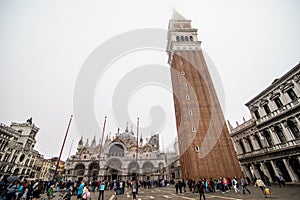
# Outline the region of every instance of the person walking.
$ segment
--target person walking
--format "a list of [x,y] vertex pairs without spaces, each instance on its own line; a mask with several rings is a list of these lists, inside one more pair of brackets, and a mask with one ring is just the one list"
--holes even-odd
[[99,193],[98,200],[100,200],[101,196],[102,196],[102,200],[104,200],[104,195],[105,187],[105,183],[106,182],[102,181],[99,187]]
[[235,177],[234,179],[233,177],[232,182],[232,184],[235,191],[235,193],[239,193],[240,191],[238,188],[238,182]]
[[137,187],[138,187],[135,181],[132,181],[131,186],[132,184],[132,194],[133,198],[131,199],[136,200],[137,198],[136,197],[137,191]]
[[183,191],[186,192],[186,184],[184,179],[183,178],[182,183]]
[[90,192],[88,188],[89,185],[87,184],[86,183],[83,189],[82,195],[82,199],[85,200],[89,200],[90,198]]
[[178,181],[175,185],[176,194],[178,194],[178,192],[179,186]]
[[78,188],[77,193],[77,199],[82,199],[83,191],[83,189],[85,186],[84,180],[82,180],[82,181]]
[[264,182],[259,178],[258,177],[255,183],[255,186],[261,187],[259,188],[262,190],[263,194],[265,197],[266,199],[267,197],[267,196],[265,192],[266,184],[265,186]]
[[279,174],[278,178],[279,182],[278,180],[279,184],[279,186],[280,188],[282,184],[284,188],[285,186],[285,180],[283,176],[281,175],[283,174]]
[[18,183],[19,185],[18,181],[13,181],[15,182],[10,183],[8,187],[7,186],[6,200],[15,200],[16,196],[16,193],[18,189]]
[[179,192],[182,193],[182,188],[183,186],[181,181],[179,180],[178,182]]
[[245,190],[250,194],[251,193],[249,189],[247,187],[247,179],[246,179],[243,177],[241,177],[240,181],[241,183],[243,194],[245,194]]
[[202,195],[204,200],[205,200],[205,186],[203,182],[204,181],[198,181],[195,186],[194,191],[195,192],[197,192],[198,191],[200,195],[200,200],[202,199]]

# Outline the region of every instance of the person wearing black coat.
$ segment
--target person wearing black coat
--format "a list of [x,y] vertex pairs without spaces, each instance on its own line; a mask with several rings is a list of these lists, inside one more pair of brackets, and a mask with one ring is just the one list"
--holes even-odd
[[200,200],[202,199],[202,195],[203,197],[204,200],[205,200],[205,196],[204,189],[205,191],[205,186],[203,182],[204,181],[198,181],[195,187],[199,193],[200,195]]

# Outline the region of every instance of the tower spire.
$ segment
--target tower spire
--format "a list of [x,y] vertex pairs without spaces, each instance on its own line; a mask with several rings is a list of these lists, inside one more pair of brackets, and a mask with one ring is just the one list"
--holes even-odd
[[125,132],[128,133],[128,122],[126,122],[126,127]]
[[172,20],[179,20],[177,21],[184,20],[188,20],[182,16],[174,7],[173,9]]

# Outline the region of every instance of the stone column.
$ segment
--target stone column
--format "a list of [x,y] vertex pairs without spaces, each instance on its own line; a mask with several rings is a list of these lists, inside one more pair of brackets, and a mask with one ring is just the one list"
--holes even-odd
[[278,177],[281,172],[280,171],[276,164],[273,160],[271,160],[271,164],[274,170],[276,176]]
[[[295,124],[295,125],[298,129],[300,132],[300,119],[299,121],[300,115],[294,117],[296,123]],[[296,137],[294,136],[296,135],[292,134],[294,138]],[[289,128],[289,130],[290,130],[290,129]],[[292,133],[292,132],[291,131],[291,133]],[[299,133],[298,134],[299,136]]]
[[254,165],[252,162],[251,167],[253,170],[254,175],[256,178],[260,177],[260,175],[255,165]]
[[293,118],[295,119],[297,128],[300,130],[300,119],[299,121],[300,115],[296,116]]
[[237,152],[237,155],[243,154],[242,150],[238,141],[235,141],[234,144],[235,148]]
[[241,165],[243,173],[244,171],[244,176],[247,177],[249,177],[251,179],[252,178],[252,174],[251,173],[248,169],[248,168],[244,163],[243,165]]
[[3,151],[4,149],[4,141],[2,140],[0,140],[0,151]]
[[281,143],[280,139],[279,139],[277,134],[274,129],[274,127],[269,127],[271,128],[268,128],[270,135],[274,143],[274,145],[280,144]]
[[264,137],[262,132],[259,132],[257,133],[261,141],[262,146],[263,148],[268,147],[268,145],[265,137]]
[[284,134],[288,142],[289,141],[294,140],[295,139],[293,135],[289,129],[287,127],[287,121],[282,121],[284,122],[279,125],[281,126],[283,130],[283,134]]
[[244,137],[242,140],[242,141],[244,145],[246,152],[251,152],[252,151],[249,144],[247,140],[246,141]]
[[254,135],[250,135],[250,140],[252,143],[252,147],[253,145],[254,150],[259,150],[260,148],[258,143],[254,137]]
[[272,180],[272,178],[266,165],[265,166],[265,162],[261,162],[261,164],[260,162],[261,168],[265,175],[269,177],[270,180]]
[[292,180],[292,182],[299,182],[299,180],[296,174],[295,174],[288,161],[285,157],[283,160],[283,161],[288,172]]

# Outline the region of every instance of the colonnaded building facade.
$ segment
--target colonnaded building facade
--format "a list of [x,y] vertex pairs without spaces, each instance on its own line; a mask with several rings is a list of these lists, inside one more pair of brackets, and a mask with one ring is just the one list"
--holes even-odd
[[246,104],[251,113],[252,118],[234,128],[231,125],[231,136],[233,140],[244,175],[251,178],[268,176],[272,181],[276,181],[276,176],[282,174],[286,181],[299,182],[300,180],[300,104],[300,64],[297,65],[281,77],[272,81],[274,82]]
[[44,156],[34,149],[36,142],[36,136],[39,130],[39,129],[32,121],[32,117],[25,122],[18,123],[12,122],[10,126],[8,126],[2,123],[0,125],[0,179],[4,179],[12,175],[19,176],[20,179],[36,179],[51,180],[56,166],[52,164],[48,159],[44,159]]
[[[65,179],[68,180],[102,180],[104,179],[109,180],[131,180],[137,177],[138,179],[149,180],[161,178],[164,178],[164,174],[163,170],[166,162],[166,154],[160,152],[159,138],[159,134],[153,134],[149,139],[140,137],[139,142],[137,142],[137,138],[132,130],[130,132],[127,127],[123,133],[117,133],[112,137],[107,135],[102,148],[101,145],[102,141],[100,140],[97,144],[95,136],[90,145],[88,139],[87,139],[84,145],[82,137],[80,141],[79,140],[76,154],[67,159],[65,167],[66,175]],[[176,154],[169,154],[169,156],[175,156]]]

